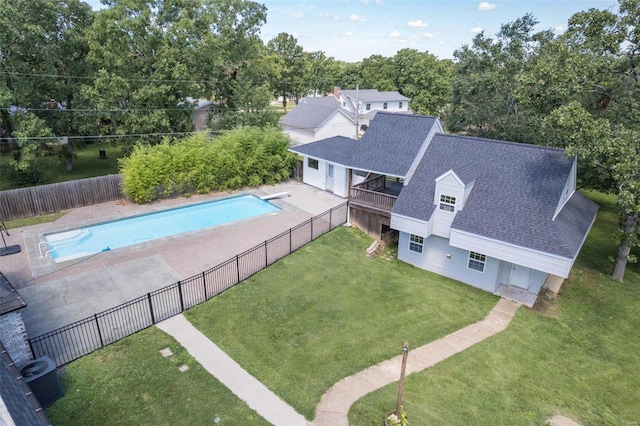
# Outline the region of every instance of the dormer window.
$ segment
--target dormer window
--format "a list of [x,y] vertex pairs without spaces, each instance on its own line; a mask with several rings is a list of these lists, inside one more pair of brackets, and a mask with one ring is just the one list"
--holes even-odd
[[441,195],[440,200],[439,209],[442,210],[449,212],[454,212],[455,210],[456,197],[452,196],[445,195]]

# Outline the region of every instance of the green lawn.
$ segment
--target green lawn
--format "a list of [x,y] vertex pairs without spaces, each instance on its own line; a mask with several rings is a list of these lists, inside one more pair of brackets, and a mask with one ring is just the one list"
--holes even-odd
[[[58,152],[51,155],[37,157],[37,163],[39,168],[44,173],[45,183],[48,184],[118,173],[118,159],[123,156],[120,148],[107,143],[80,144],[74,147],[74,159],[73,157],[74,170],[67,173],[63,159]],[[17,188],[8,178],[9,163],[13,158],[13,153],[3,153],[0,157],[0,190],[7,190]],[[106,150],[107,159],[100,159],[99,154],[99,150]]]
[[[133,335],[70,364],[61,376],[62,384],[66,395],[45,411],[53,425],[212,425],[217,416],[220,425],[265,425],[269,424],[241,401],[198,364],[174,339],[158,329],[154,327]],[[158,351],[168,347],[174,355],[165,359]],[[178,371],[183,364],[190,368],[185,372]]]
[[394,260],[370,259],[365,256],[365,250],[372,241],[358,230],[340,227],[214,299],[185,313],[188,319],[248,371],[307,418],[311,420],[322,395],[335,383],[343,378],[386,359],[400,354],[405,339],[414,347],[427,343],[485,317],[497,301],[496,297],[470,287]]
[[[610,207],[615,200],[596,194],[590,194],[602,207],[595,225],[568,280],[564,283],[558,298],[547,303],[545,309],[531,310],[521,308],[507,330],[423,372],[407,377],[403,401],[412,424],[447,425],[489,425],[544,424],[545,419],[556,414],[566,415],[584,424],[605,424],[610,425],[637,424],[640,418],[638,394],[640,387],[640,323],[640,269],[637,264],[629,265],[623,285],[608,278],[612,266],[609,257],[615,255],[616,245],[613,239],[617,225],[617,216]],[[380,424],[382,413],[394,409],[397,391],[397,383],[372,394],[355,403],[349,414],[350,426]]]

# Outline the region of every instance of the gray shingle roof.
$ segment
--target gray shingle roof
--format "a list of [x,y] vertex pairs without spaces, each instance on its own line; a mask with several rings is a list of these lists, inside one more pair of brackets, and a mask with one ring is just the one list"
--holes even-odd
[[343,113],[338,103],[337,107],[329,107],[322,105],[318,105],[311,103],[300,103],[285,115],[280,121],[281,125],[310,130],[315,130],[319,127],[334,114],[339,114]]
[[317,159],[321,159],[338,164],[348,166],[352,158],[355,146],[359,142],[354,139],[341,136],[332,137],[289,148],[290,151]]
[[332,95],[327,95],[329,96],[307,97],[303,98],[299,103],[304,103],[314,105],[329,107],[337,109],[341,107],[340,101],[336,97]]
[[334,137],[291,148],[291,151],[336,163],[355,169],[377,172],[394,176],[405,177],[409,169],[432,128],[438,122],[436,117],[396,114],[384,112],[379,112],[360,141],[342,137],[338,140]]
[[376,89],[362,89],[360,90],[342,90],[341,93],[347,97],[354,99],[357,99],[363,102],[381,102],[404,101],[410,101],[410,99],[402,95],[397,91],[380,92]]
[[451,228],[516,245],[572,259],[576,255],[597,211],[597,205],[578,193],[573,195],[555,220],[553,216],[572,166],[572,160],[566,158],[563,150],[537,146],[453,135],[436,134],[410,182],[402,191],[393,209],[393,213],[428,221],[435,207],[433,203],[436,178],[450,170],[460,171],[461,179],[476,182],[463,209],[457,213]]

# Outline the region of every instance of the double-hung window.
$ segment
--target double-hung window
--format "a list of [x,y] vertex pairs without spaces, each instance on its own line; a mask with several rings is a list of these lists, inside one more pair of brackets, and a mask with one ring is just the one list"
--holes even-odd
[[383,109],[386,110],[388,109],[388,104],[389,103],[385,102],[383,104]]
[[455,210],[456,197],[452,196],[444,195],[440,195],[440,200],[439,209],[442,210],[449,212],[454,212]]
[[410,238],[409,246],[409,250],[417,253],[421,254],[423,253],[424,239],[423,237],[415,235],[411,235]]
[[485,265],[486,261],[486,257],[485,255],[470,251],[469,254],[468,264],[468,268],[480,272],[484,272]]

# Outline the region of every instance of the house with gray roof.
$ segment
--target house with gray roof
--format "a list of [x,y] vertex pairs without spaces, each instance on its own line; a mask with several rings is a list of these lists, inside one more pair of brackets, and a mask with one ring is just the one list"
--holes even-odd
[[397,91],[389,91],[381,92],[375,89],[344,90],[336,87],[333,92],[339,100],[343,109],[348,111],[355,116],[357,114],[359,128],[363,125],[366,129],[378,111],[382,111],[394,113],[411,114],[409,107],[410,98],[402,95]]
[[377,240],[387,231],[398,233],[398,259],[416,266],[531,306],[548,277],[567,278],[595,218],[598,206],[576,191],[577,159],[567,157],[562,149],[445,134],[437,118],[378,113],[362,140],[326,140],[290,149],[304,156],[305,182],[348,198],[350,222]]
[[356,132],[355,121],[353,117],[347,111],[342,109],[338,100],[332,95],[321,97],[310,97],[304,98],[280,120],[280,124],[283,131],[296,144],[305,144],[313,141],[335,136],[355,137]]

